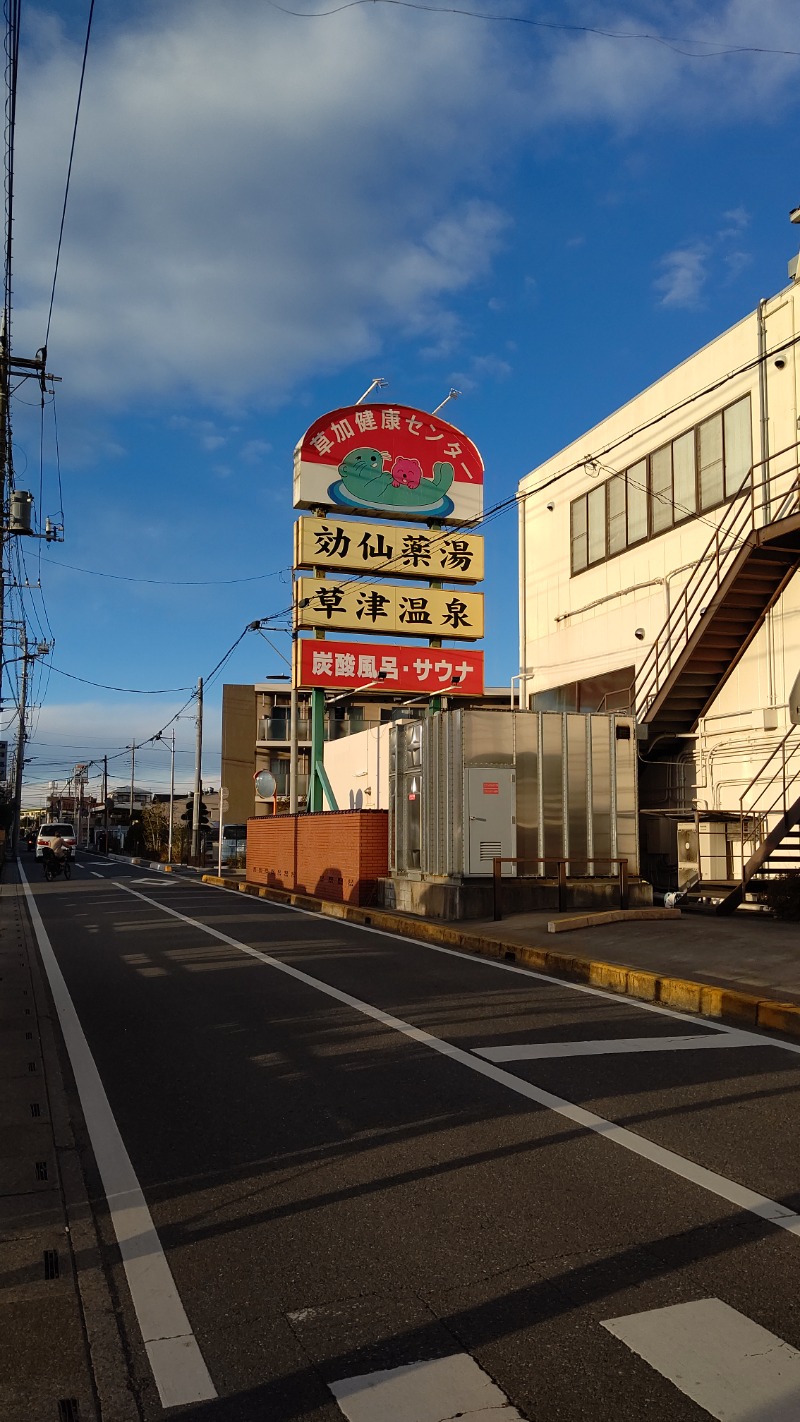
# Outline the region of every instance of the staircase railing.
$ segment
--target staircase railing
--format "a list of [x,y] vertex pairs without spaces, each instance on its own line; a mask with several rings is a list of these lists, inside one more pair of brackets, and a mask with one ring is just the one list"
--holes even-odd
[[648,711],[675,662],[711,605],[724,579],[751,532],[800,510],[799,441],[752,466],[738,492],[730,499],[714,532],[652,644],[638,671],[636,681],[635,715],[638,721],[645,721]]
[[[750,856],[745,856],[746,829],[748,824],[761,827],[753,832],[765,838],[774,819],[785,817],[791,804],[800,797],[800,728],[792,725],[758,770],[740,797],[741,864],[743,884],[745,865]],[[759,849],[759,844],[754,844],[754,849]]]

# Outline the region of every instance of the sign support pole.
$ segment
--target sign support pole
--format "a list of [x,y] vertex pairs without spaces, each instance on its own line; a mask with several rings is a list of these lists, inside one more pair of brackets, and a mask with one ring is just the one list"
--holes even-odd
[[323,763],[324,747],[325,694],[323,688],[314,688],[311,694],[311,771],[309,787],[309,808],[312,813],[320,813],[323,808],[323,785],[319,770]]

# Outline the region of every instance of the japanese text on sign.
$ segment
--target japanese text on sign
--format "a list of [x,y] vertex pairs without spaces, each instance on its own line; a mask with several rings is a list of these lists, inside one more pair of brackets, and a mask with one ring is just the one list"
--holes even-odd
[[295,566],[338,568],[350,571],[369,571],[374,575],[386,576],[431,577],[450,582],[480,582],[484,574],[484,540],[479,536],[440,529],[407,529],[345,520],[301,517],[295,527]]
[[305,640],[299,643],[300,658],[299,685],[303,687],[324,686],[349,689],[386,686],[387,692],[413,692],[454,695],[481,695],[483,691],[483,653],[469,649],[432,649],[383,644],[370,644],[341,642],[327,643]]
[[295,626],[297,630],[322,628],[370,633],[465,640],[478,640],[484,636],[483,597],[481,593],[432,589],[409,589],[388,584],[373,584],[302,578],[295,583]]

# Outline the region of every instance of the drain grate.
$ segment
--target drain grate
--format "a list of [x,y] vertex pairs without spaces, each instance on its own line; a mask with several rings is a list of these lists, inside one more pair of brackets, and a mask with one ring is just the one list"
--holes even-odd
[[28,1040],[33,1040],[33,1033],[29,1031],[25,1033],[25,1039]]
[[46,1159],[45,1161],[37,1161],[35,1164],[35,1172],[37,1180],[48,1180],[48,1167]]
[[39,1102],[31,1103],[30,1109],[31,1115],[34,1118],[39,1118],[41,1115],[41,1108]]
[[44,1275],[46,1280],[52,1280],[58,1278],[60,1273],[58,1250],[52,1249],[44,1250]]
[[80,1422],[79,1404],[76,1398],[64,1398],[58,1400],[58,1422]]
[[28,1069],[29,1073],[35,1073],[37,1069],[37,1065],[35,1061],[28,1061]]

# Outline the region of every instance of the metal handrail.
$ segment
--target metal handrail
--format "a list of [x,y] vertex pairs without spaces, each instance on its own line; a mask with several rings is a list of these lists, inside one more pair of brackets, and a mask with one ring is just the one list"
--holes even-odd
[[[797,727],[792,725],[755,774],[740,796],[740,822],[742,878],[746,861],[744,853],[745,835],[745,820],[750,817],[761,820],[761,832],[769,832],[769,816],[780,812],[785,816],[789,805],[788,792],[793,789],[800,790],[800,760],[795,762],[795,757],[800,754],[800,734]],[[780,761],[745,809],[745,801],[752,790],[761,783],[770,764],[778,757]],[[768,804],[762,804],[764,796],[770,792],[774,796]],[[787,756],[787,745],[794,735],[794,741]],[[787,775],[787,768],[794,762],[791,773]]]
[[[796,442],[751,467],[741,488],[731,499],[688,581],[656,636],[639,669],[636,681],[635,715],[642,721],[657,694],[662,682],[712,602],[736,556],[754,530],[785,517],[800,508],[799,469],[797,453],[800,442]],[[774,473],[766,472],[764,478],[756,481],[756,470],[788,454],[795,456],[791,467]],[[759,525],[757,515],[763,512],[767,515]],[[787,487],[781,487],[781,481],[791,480]]]
[[553,864],[557,866],[558,912],[566,908],[567,866],[582,864],[587,866],[604,863],[617,866],[617,879],[619,886],[620,908],[628,908],[628,859],[598,855],[589,859],[573,856],[564,857],[552,856],[528,857],[499,856],[493,857],[493,917],[496,922],[502,917],[500,902],[500,886],[502,882],[502,867],[503,863],[524,864]]

